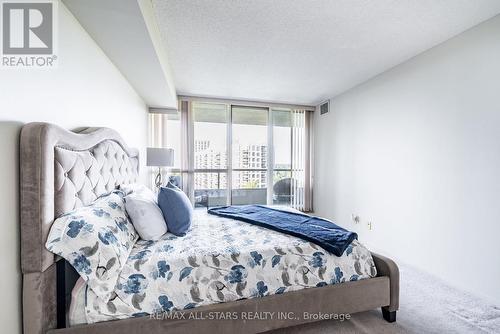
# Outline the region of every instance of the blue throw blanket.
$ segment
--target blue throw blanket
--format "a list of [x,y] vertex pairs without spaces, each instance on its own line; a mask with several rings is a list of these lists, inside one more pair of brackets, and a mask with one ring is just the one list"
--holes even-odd
[[259,205],[245,205],[241,206],[233,206],[217,207],[209,209],[207,213],[227,218],[230,218],[242,221],[301,238],[316,244],[337,256],[341,256],[350,243],[357,238],[357,234],[346,230],[327,220],[305,214],[286,211]]

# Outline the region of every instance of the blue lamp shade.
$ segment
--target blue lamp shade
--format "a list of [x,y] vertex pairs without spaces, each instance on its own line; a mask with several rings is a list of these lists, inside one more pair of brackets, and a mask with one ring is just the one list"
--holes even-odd
[[155,148],[147,147],[147,159],[146,166],[166,167],[170,167],[174,165],[174,150],[166,148]]

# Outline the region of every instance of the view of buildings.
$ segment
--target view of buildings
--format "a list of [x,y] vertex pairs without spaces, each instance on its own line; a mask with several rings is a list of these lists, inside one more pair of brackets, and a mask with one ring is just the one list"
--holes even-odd
[[[248,171],[237,171],[233,172],[233,189],[245,189],[266,188],[267,184],[267,175],[265,170],[267,167],[267,146],[263,145],[247,145],[243,146],[239,145],[234,147],[233,156],[233,166],[237,169],[254,169]],[[211,147],[209,140],[195,140],[195,163],[196,169],[225,169],[227,165],[227,153],[224,151],[216,150]],[[197,173],[195,177],[195,189],[225,189],[227,184],[227,173],[209,172],[207,173]],[[255,169],[264,169],[264,171],[259,171]]]

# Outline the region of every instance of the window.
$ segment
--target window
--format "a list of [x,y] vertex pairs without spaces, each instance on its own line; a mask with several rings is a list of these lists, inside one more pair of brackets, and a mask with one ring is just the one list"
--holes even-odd
[[268,137],[268,108],[259,108],[236,106],[232,106],[231,110],[232,158],[232,181],[231,204],[267,204]]
[[261,107],[237,105],[227,103],[188,101],[180,101],[180,112],[172,115],[151,114],[151,146],[174,148],[175,154],[175,166],[168,173],[181,186],[196,206],[207,206],[251,204],[269,204],[290,205],[299,209],[308,210],[310,206],[307,196],[311,197],[309,183],[310,172],[309,153],[309,135],[310,113],[302,109]]
[[193,119],[194,123],[193,129],[194,137],[194,194],[195,206],[207,206],[226,205],[227,199],[227,124],[228,114],[226,104],[198,103],[194,102],[192,106]]

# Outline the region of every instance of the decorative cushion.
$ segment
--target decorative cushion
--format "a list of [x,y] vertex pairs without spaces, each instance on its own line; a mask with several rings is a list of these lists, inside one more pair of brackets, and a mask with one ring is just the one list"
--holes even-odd
[[161,236],[167,232],[167,227],[162,212],[156,203],[153,193],[148,188],[147,191],[133,192],[125,197],[125,208],[139,236],[144,240],[158,240]]
[[117,191],[99,198],[89,206],[79,208],[56,219],[51,228],[45,247],[50,251],[61,256],[69,262],[86,282],[99,298],[107,303],[113,291],[120,273],[127,259],[138,236],[133,226],[129,221],[126,214],[122,192]]
[[187,232],[191,225],[193,210],[193,208],[189,199],[183,191],[170,183],[166,187],[162,187],[158,195],[158,204],[162,212],[168,228],[168,231],[178,236],[183,236]]
[[133,194],[141,197],[141,198],[153,201],[155,203],[157,203],[157,197],[154,192],[144,185],[140,183],[134,183],[132,184],[120,185],[119,188],[122,192],[124,192],[126,196]]

